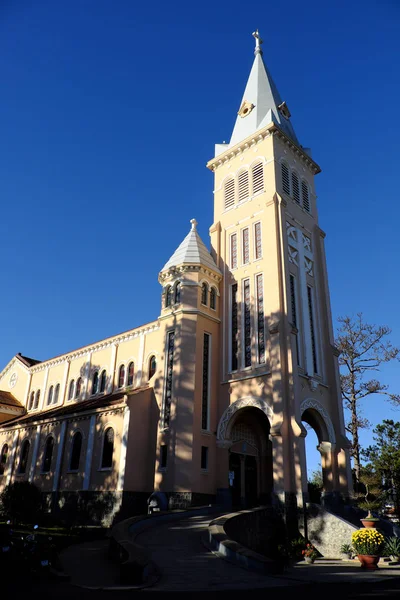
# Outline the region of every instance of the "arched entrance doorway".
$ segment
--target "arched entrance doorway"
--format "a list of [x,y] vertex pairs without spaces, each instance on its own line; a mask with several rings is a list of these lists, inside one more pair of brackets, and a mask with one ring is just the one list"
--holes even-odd
[[269,421],[265,414],[256,408],[252,407],[246,407],[237,411],[232,417],[227,428],[226,437],[231,443],[229,450],[229,481],[233,506],[246,508],[269,502],[272,489],[272,446],[269,438],[270,426]]

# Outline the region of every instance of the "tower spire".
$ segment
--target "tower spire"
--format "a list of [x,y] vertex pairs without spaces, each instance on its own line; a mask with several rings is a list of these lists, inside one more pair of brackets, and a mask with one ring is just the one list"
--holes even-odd
[[262,56],[263,54],[263,52],[261,48],[261,44],[264,43],[259,34],[259,30],[257,28],[252,34],[252,35],[255,39],[255,45],[256,43],[254,54],[256,57],[258,54]]

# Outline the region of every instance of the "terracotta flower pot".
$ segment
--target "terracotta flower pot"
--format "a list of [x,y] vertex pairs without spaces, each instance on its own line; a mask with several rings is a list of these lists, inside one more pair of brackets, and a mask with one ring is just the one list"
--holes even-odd
[[377,524],[379,523],[379,519],[375,518],[370,518],[370,520],[367,516],[365,519],[360,519],[361,522],[365,528],[376,528]]
[[357,555],[358,558],[361,564],[361,568],[368,570],[375,570],[379,568],[378,565],[379,559],[380,561],[380,556],[372,555]]

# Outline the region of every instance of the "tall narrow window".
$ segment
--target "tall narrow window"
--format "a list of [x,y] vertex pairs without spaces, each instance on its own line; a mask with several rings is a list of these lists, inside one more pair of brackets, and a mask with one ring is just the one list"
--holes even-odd
[[40,390],[37,390],[35,396],[34,410],[35,408],[36,410],[39,406],[40,394]]
[[313,299],[312,292],[312,288],[307,285],[308,303],[310,326],[311,341],[312,351],[313,365],[314,373],[318,374],[318,369],[316,347],[315,329],[314,320]]
[[255,258],[256,260],[262,258],[262,246],[261,227],[261,223],[259,222],[254,224],[254,237],[255,239],[254,244]]
[[74,434],[72,441],[71,448],[71,456],[70,461],[69,470],[74,471],[80,470],[79,469],[80,457],[81,453],[82,443],[82,435],[79,431]]
[[172,300],[172,288],[171,286],[167,286],[165,294],[165,307],[167,307],[171,306]]
[[263,191],[264,187],[263,169],[263,165],[261,162],[254,165],[253,164],[252,171],[252,188],[253,194]]
[[181,287],[181,283],[179,282],[177,282],[175,286],[175,295],[174,302],[177,303],[175,304],[180,303]]
[[227,209],[234,205],[235,197],[235,183],[233,178],[229,178],[231,179],[226,180],[224,186],[224,201],[225,209]]
[[81,394],[82,390],[82,381],[83,383],[82,377],[79,377],[76,383],[75,396],[75,398],[79,398]]
[[171,407],[173,387],[173,375],[174,353],[174,344],[175,332],[170,330],[167,337],[166,364],[165,382],[164,403],[164,425],[169,426]]
[[160,464],[159,468],[162,469],[166,469],[167,465],[167,445],[164,444],[160,446]]
[[51,470],[51,466],[54,444],[54,439],[52,436],[48,437],[46,442],[45,447],[43,458],[42,469],[42,473],[47,473]]
[[290,195],[290,186],[289,171],[288,167],[286,163],[282,162],[281,165],[281,169],[282,187],[283,191],[287,194]]
[[123,365],[121,365],[119,369],[118,382],[118,387],[119,389],[123,387],[125,382],[125,366]]
[[237,234],[235,233],[230,236],[230,257],[231,269],[233,269],[237,268]]
[[296,202],[300,204],[300,189],[299,180],[297,174],[294,172],[292,172],[292,188],[293,198]]
[[106,429],[104,435],[103,446],[101,466],[102,469],[108,469],[112,467],[112,463],[114,446],[114,431],[112,427]]
[[6,465],[8,456],[8,445],[7,443],[3,445],[1,453],[0,462],[0,475],[4,475]]
[[238,370],[238,313],[237,290],[237,284],[233,284],[231,288],[231,333],[232,337],[231,342],[231,367],[232,371]]
[[209,430],[209,368],[210,346],[210,335],[204,332],[203,345],[203,370],[202,393],[202,430]]
[[101,375],[100,382],[100,392],[105,392],[106,386],[106,381],[107,377],[106,370],[103,370]]
[[249,182],[248,171],[247,170],[241,172],[238,177],[238,200],[239,202],[247,200],[249,196]]
[[151,379],[154,375],[156,371],[156,359],[155,355],[152,355],[149,360],[149,379]]
[[242,260],[243,264],[248,264],[250,261],[250,251],[249,234],[249,230],[250,229],[246,228],[242,230]]
[[207,306],[208,302],[208,287],[207,283],[204,282],[202,285],[201,292],[201,302],[202,304]]
[[35,392],[32,392],[30,398],[28,410],[32,410],[34,405]]
[[251,366],[251,309],[250,286],[250,279],[245,280],[243,285],[244,301],[244,363],[245,367]]
[[310,208],[309,189],[307,184],[303,179],[301,184],[302,190],[302,196],[303,208],[308,212],[310,212]]
[[27,440],[25,440],[22,445],[18,470],[19,473],[22,474],[26,473],[30,447],[30,442]]
[[92,394],[94,395],[98,393],[99,375],[98,371],[96,370],[93,375],[92,382]]
[[53,403],[53,404],[57,404],[58,403],[60,388],[60,384],[57,384],[55,388]]
[[134,377],[134,363],[132,362],[130,362],[128,368],[128,373],[127,384],[128,386],[132,386],[133,385]]
[[74,395],[74,391],[75,381],[73,380],[71,380],[69,387],[68,400],[72,400]]
[[257,321],[258,355],[258,361],[261,365],[265,363],[265,329],[264,308],[263,285],[263,275],[261,274],[256,276],[257,300]]
[[210,292],[210,308],[214,310],[216,309],[216,295],[217,297],[216,289],[213,287],[211,287]]
[[208,468],[208,447],[202,446],[201,449],[201,469],[203,470],[207,470]]
[[[292,325],[298,330],[297,310],[296,295],[296,283],[294,275],[290,275],[290,287],[291,309],[291,315]],[[298,333],[296,333],[295,336],[297,362],[298,366],[300,363],[299,346],[298,337]]]
[[47,405],[51,405],[53,400],[54,387],[52,386],[51,386],[48,393],[47,404]]

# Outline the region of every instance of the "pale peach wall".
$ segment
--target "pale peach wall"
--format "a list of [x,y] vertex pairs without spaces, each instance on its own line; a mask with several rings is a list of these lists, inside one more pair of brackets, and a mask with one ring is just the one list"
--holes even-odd
[[[119,472],[121,443],[123,427],[123,411],[119,409],[116,413],[112,409],[108,412],[104,413],[99,413],[96,418],[92,465],[90,481],[90,490],[115,490],[117,485]],[[110,425],[114,430],[114,443],[113,464],[111,469],[101,469],[101,459],[103,446],[104,432]]]
[[[4,375],[0,379],[0,389],[9,392],[20,402],[24,405],[25,403],[26,393],[30,375],[28,369],[22,365],[18,359],[15,359],[12,367],[6,371]],[[10,381],[11,377],[17,378],[14,386]]]
[[[65,491],[78,491],[83,489],[83,485],[85,474],[87,447],[89,437],[90,415],[79,417],[79,420],[74,420],[68,421],[65,435],[63,459],[60,474],[59,489]],[[73,436],[78,430],[82,435],[82,445],[78,472],[71,472],[69,468],[71,457]]]

